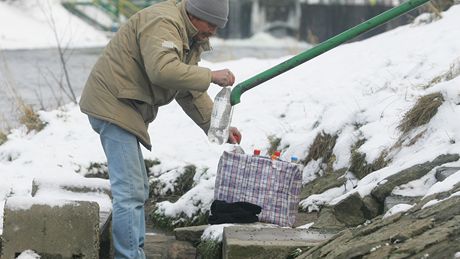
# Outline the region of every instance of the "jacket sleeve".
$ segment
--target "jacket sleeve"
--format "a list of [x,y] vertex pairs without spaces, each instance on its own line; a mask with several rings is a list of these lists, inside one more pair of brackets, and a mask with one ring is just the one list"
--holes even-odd
[[141,53],[146,71],[150,81],[154,85],[164,88],[179,90],[192,90],[201,92],[205,92],[208,88],[211,82],[211,73],[210,69],[197,66],[198,65],[189,65],[184,62],[185,58],[183,39],[180,34],[179,25],[173,21],[163,17],[152,19],[152,21],[138,31],[138,41],[140,45]]
[[180,91],[176,96],[176,100],[178,103],[190,118],[207,134],[210,126],[211,115],[213,104],[213,102],[209,96],[206,92],[186,91]]

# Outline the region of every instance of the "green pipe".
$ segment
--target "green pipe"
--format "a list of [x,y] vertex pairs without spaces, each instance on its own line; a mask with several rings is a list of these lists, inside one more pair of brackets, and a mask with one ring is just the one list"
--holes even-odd
[[243,93],[252,88],[297,66],[324,53],[345,42],[361,34],[387,22],[421,5],[429,1],[430,0],[410,0],[404,3],[403,3],[398,6],[384,12],[360,24],[337,35],[308,50],[305,51],[287,60],[250,78],[238,84],[231,92],[231,106],[240,103],[240,98]]

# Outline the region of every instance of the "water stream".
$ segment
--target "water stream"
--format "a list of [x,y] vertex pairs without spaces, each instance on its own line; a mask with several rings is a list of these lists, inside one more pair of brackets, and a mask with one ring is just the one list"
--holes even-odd
[[[20,100],[36,109],[53,109],[61,105],[71,102],[70,93],[67,86],[60,57],[57,49],[39,49],[35,50],[8,50],[0,51],[0,129],[17,127],[20,114],[19,104]],[[88,76],[93,66],[101,52],[103,48],[88,48],[84,49],[67,49],[64,56],[72,88],[77,98],[80,94]],[[271,58],[295,54],[292,49],[274,48],[240,47],[217,46],[210,52],[205,53],[202,58],[207,61],[216,62],[246,57]],[[66,88],[67,96],[61,87]]]

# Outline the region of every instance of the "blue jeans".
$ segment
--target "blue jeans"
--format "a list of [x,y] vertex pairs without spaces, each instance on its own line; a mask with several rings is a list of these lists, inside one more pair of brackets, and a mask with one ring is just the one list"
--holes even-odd
[[116,259],[126,258],[133,259],[144,259],[145,257],[143,249],[145,236],[145,216],[144,205],[149,193],[148,178],[144,161],[140,146],[136,136],[112,123],[89,116],[91,127],[100,135],[100,139],[107,159],[110,182],[113,201],[112,220],[112,236]]

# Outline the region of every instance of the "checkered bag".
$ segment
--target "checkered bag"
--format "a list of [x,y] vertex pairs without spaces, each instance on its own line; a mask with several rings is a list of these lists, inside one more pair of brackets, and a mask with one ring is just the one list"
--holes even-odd
[[272,223],[283,227],[287,226],[292,227],[295,221],[299,200],[299,196],[301,189],[302,174],[298,165],[293,163],[277,160],[273,160],[265,157],[225,152],[221,156],[218,166],[217,176],[215,184],[214,199],[229,202],[247,202],[258,205],[262,208],[259,218],[260,222]]

